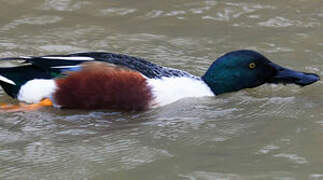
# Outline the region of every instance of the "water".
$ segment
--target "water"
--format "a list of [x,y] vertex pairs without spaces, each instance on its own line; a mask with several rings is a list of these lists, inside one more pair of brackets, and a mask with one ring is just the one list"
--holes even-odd
[[[143,112],[87,111],[46,108],[32,112],[1,113],[0,122],[0,179],[155,179],[207,180],[214,179],[316,179],[323,179],[323,111],[322,80],[313,85],[307,87],[267,85],[224,95],[218,97],[194,98],[184,99],[167,106]],[[1,2],[0,13],[0,57],[23,55],[40,55],[70,53],[89,51],[104,51],[127,54],[145,58],[162,65],[182,69],[197,75],[202,75],[214,59],[226,52],[237,49],[246,48],[258,50],[275,62],[297,70],[314,72],[323,75],[323,30],[323,2],[312,0],[235,1],[169,0],[165,1],[151,0],[134,1],[130,0],[117,1],[107,0],[86,1],[68,0],[13,0]],[[0,102],[16,103],[0,90]],[[15,62],[1,62],[0,66],[13,66]]]

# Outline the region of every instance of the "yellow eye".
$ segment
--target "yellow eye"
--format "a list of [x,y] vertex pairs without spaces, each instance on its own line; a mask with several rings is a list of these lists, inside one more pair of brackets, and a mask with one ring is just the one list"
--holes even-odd
[[253,62],[254,63],[250,63],[249,66],[250,69],[254,69],[256,66],[257,65]]

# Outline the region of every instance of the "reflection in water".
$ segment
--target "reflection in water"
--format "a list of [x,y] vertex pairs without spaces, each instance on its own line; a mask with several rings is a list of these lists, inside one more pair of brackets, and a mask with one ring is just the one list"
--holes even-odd
[[[322,131],[322,83],[318,82],[312,86],[306,87],[267,85],[254,89],[214,97],[184,99],[167,106],[143,112],[85,111],[48,108],[35,112],[2,113],[0,124],[0,179],[151,179],[321,179],[323,172],[321,168],[323,154]],[[72,53],[86,51],[104,51],[127,54],[146,58],[157,64],[182,69],[197,75],[203,74],[213,60],[227,51],[244,48],[251,48],[263,53],[278,64],[287,65],[298,70],[316,72],[322,76],[322,56],[323,34],[321,30],[323,14],[320,1],[272,1],[268,2],[252,1],[247,2],[186,0],[152,1],[87,1],[65,0],[14,0],[2,3],[0,10],[2,14],[0,24],[0,57],[10,56]],[[0,90],[0,102],[14,102]],[[0,66],[13,66],[18,62],[0,62]]]

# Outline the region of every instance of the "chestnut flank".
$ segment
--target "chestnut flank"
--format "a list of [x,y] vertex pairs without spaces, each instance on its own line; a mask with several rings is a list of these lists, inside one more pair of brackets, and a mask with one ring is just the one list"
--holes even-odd
[[127,69],[105,63],[97,62],[90,62],[88,63],[83,63],[82,71],[74,72],[69,72],[67,76],[63,78],[56,79],[57,89],[53,96],[56,104],[68,108],[95,109],[108,109],[131,110],[143,110],[148,109],[153,98],[151,89],[147,84],[146,80],[140,73]]

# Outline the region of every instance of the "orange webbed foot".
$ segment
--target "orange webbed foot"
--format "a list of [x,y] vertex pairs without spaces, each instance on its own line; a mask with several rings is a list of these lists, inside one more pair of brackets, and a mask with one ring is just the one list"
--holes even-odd
[[16,105],[12,104],[0,103],[0,111],[9,112],[29,111],[36,110],[40,109],[42,107],[49,106],[53,106],[53,104],[50,99],[46,98],[35,104],[30,104],[20,103]]

